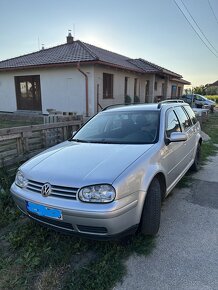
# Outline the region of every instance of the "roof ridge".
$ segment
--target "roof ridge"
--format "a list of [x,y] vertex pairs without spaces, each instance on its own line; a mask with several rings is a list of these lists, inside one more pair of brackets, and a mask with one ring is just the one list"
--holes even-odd
[[84,47],[82,48],[85,48],[91,56],[95,58],[95,60],[99,60],[99,58],[88,46],[87,48],[87,44],[79,40],[77,40],[78,43]]

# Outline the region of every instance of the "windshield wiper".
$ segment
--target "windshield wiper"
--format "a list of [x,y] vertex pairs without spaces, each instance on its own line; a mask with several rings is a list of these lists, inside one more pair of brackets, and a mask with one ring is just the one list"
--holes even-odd
[[76,139],[73,138],[68,141],[71,141],[84,143],[88,143],[90,142],[86,140]]

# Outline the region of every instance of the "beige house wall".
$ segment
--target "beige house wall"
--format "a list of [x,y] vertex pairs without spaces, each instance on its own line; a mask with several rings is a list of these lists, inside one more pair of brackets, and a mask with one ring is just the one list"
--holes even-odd
[[[103,108],[110,105],[117,104],[124,104],[125,79],[126,76],[128,79],[127,89],[127,93],[131,98],[134,103],[134,81],[136,77],[138,79],[137,83],[137,87],[136,94],[140,99],[140,103],[144,103],[146,101],[152,101],[154,80],[154,75],[148,74],[144,74],[136,73],[119,69],[112,68],[103,66],[95,66],[94,71],[94,80],[95,78],[94,84],[95,106],[95,112],[97,112],[97,96],[98,94],[99,103],[101,106]],[[103,99],[103,73],[113,74],[113,98],[107,99]],[[150,81],[149,99],[145,95],[146,87],[146,82]],[[99,106],[98,110],[100,110]]]
[[[178,89],[180,86],[181,90],[181,95],[183,92],[184,88],[184,84],[169,80],[168,80],[166,96],[167,99],[171,98],[172,90],[172,86],[174,85],[178,86],[177,87],[176,97],[178,97]],[[157,90],[154,90],[154,99],[156,100],[158,96],[163,96],[162,87],[163,84],[165,84],[165,79],[160,77],[156,76],[156,79],[155,77],[157,84]]]

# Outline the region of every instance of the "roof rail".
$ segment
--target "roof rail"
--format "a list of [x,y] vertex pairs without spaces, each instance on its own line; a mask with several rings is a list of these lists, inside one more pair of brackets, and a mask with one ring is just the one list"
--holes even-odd
[[127,103],[129,104],[124,103],[122,104],[115,104],[107,106],[101,110],[104,111],[111,108],[116,107],[124,106],[135,105],[139,105],[142,103]]
[[179,99],[172,99],[168,100],[165,100],[158,103],[158,109],[160,109],[162,104],[173,103],[184,103],[184,101]]

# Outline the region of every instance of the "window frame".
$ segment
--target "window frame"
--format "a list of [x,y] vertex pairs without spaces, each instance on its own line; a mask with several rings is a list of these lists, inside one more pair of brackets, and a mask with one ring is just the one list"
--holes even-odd
[[[166,112],[165,127],[165,138],[168,139],[171,137],[169,135],[168,137],[167,130],[168,118],[170,113],[173,112],[178,122],[179,128],[180,128],[180,132],[183,132],[181,125],[181,124],[177,115],[175,111],[174,112],[174,108],[171,109],[170,109]],[[179,132],[177,131],[172,131],[175,132]]]
[[114,75],[109,73],[103,73],[103,99],[111,99],[115,98],[112,96],[114,95],[113,92],[114,84],[113,86],[114,80]]
[[[178,106],[174,108],[175,114],[176,114],[180,124],[181,129],[182,127],[182,132],[187,132],[192,126],[193,125],[191,120],[189,116],[185,110],[184,110],[183,106]],[[183,124],[181,119],[180,121],[179,113],[178,115],[177,111],[180,107],[183,113],[184,111],[185,116],[186,116],[189,123],[189,125],[188,126],[184,125],[184,122]]]
[[[20,110],[38,111],[42,111],[41,89],[40,75],[21,75],[17,76],[14,76],[15,89],[16,95],[17,109]],[[21,83],[26,83],[26,87],[28,87],[27,83],[30,83],[32,88],[31,95],[33,96],[30,96],[29,91],[26,91],[27,97],[26,102],[22,95],[21,88]],[[36,87],[33,85],[36,84]]]
[[124,96],[126,97],[128,94],[128,77],[125,77],[124,82]]

